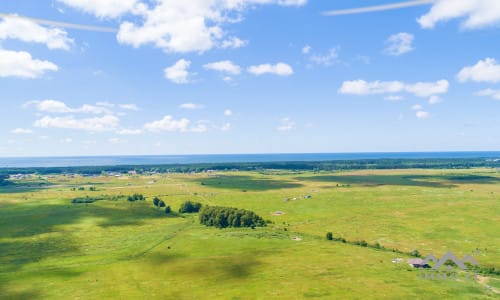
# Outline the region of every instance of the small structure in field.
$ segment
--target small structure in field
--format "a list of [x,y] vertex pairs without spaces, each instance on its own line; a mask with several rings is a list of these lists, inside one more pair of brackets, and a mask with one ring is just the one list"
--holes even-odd
[[277,211],[271,214],[274,216],[280,216],[285,214],[285,213],[281,211]]
[[412,259],[408,259],[408,264],[413,267],[416,268],[430,268],[430,265],[422,259],[420,258],[414,258]]

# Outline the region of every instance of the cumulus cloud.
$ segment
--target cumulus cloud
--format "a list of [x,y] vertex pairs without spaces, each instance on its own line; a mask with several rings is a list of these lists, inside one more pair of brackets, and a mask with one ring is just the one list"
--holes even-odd
[[177,84],[184,84],[189,82],[189,72],[188,70],[191,64],[191,62],[187,60],[183,59],[180,59],[173,65],[164,69],[164,74],[167,79]]
[[30,129],[21,128],[17,128],[11,131],[12,134],[30,134],[34,132]]
[[63,102],[50,99],[39,101],[31,101],[24,104],[23,107],[28,107],[33,105],[37,110],[42,112],[57,113],[78,113],[101,114],[111,114],[112,112],[105,106],[97,106],[85,104],[80,107],[76,108],[72,108],[67,105]]
[[220,72],[222,72],[230,74],[237,75],[241,73],[241,67],[228,60],[223,60],[225,61],[221,61],[209,63],[204,65],[203,67],[208,70],[212,70]]
[[180,105],[179,108],[184,109],[194,110],[195,109],[202,109],[204,106],[200,104],[190,103],[184,103]]
[[495,83],[500,82],[500,65],[495,59],[491,58],[487,58],[479,61],[474,65],[465,67],[457,74],[457,79],[461,82],[473,81],[478,82],[486,82]]
[[132,13],[130,12],[139,13],[146,11],[146,6],[142,3],[137,0],[57,0],[57,1],[66,5],[83,11],[94,15],[100,18],[116,18],[127,13]]
[[492,98],[496,100],[500,100],[500,90],[498,89],[486,89],[479,91],[475,94],[478,96],[487,96]]
[[284,118],[280,120],[280,124],[276,129],[279,131],[289,131],[295,129],[296,125],[296,123],[292,120],[289,118]]
[[232,116],[233,112],[229,109],[225,109],[227,110],[224,110],[224,115],[227,116]]
[[30,53],[23,51],[12,51],[0,49],[0,77],[14,77],[28,79],[32,79],[40,77],[44,75],[46,71],[58,71],[59,67],[50,61],[33,59]]
[[410,52],[414,49],[413,45],[414,37],[411,33],[402,32],[390,36],[386,42],[387,46],[384,52],[390,55],[397,56]]
[[430,11],[418,19],[418,22],[422,27],[427,29],[434,28],[437,23],[459,18],[464,20],[463,21],[460,26],[465,29],[479,29],[500,24],[500,1],[496,0],[437,0],[434,3]]
[[176,121],[171,115],[166,115],[160,120],[151,122],[144,125],[144,129],[155,132],[165,131],[170,132],[186,132],[189,130],[190,120],[183,118]]
[[113,130],[118,126],[119,120],[116,116],[110,115],[106,115],[101,117],[88,118],[78,119],[73,116],[63,117],[54,117],[46,116],[40,119],[36,120],[34,125],[35,127],[46,128],[73,129],[91,131],[106,131]]
[[292,67],[287,64],[283,63],[278,63],[274,65],[270,64],[263,64],[249,67],[247,71],[257,76],[259,76],[265,74],[272,74],[280,76],[289,76],[293,74],[293,70]]
[[399,81],[378,81],[368,82],[364,80],[355,80],[353,81],[344,81],[338,92],[341,94],[349,94],[362,96],[376,94],[391,94],[405,92],[412,94],[419,97],[429,97],[433,95],[447,93],[449,86],[449,82],[446,80],[439,80],[435,82],[428,82],[406,83]]
[[49,29],[38,24],[30,20],[18,18],[14,15],[13,17],[5,17],[1,23],[0,21],[0,40],[10,39],[14,39],[26,42],[30,42],[43,44],[50,49],[58,49],[69,50],[74,41],[74,40],[68,37],[66,31],[58,28],[53,28]]
[[430,113],[425,111],[417,111],[416,113],[416,117],[419,119],[426,119],[430,117]]
[[228,39],[227,39],[222,42],[221,47],[222,48],[226,49],[227,48],[240,48],[246,46],[248,42],[236,37],[232,37]]
[[[142,22],[138,23],[129,21],[121,23],[117,38],[120,43],[131,45],[135,47],[151,44],[168,52],[204,52],[215,47],[230,48],[237,48],[242,46],[246,43],[237,37],[225,38],[226,34],[223,25],[239,22],[243,19],[241,14],[250,6],[260,4],[275,4],[287,6],[298,6],[306,4],[307,0],[176,0],[157,0],[154,6],[141,11]],[[135,1],[127,0],[131,2],[126,8],[129,10],[134,7]],[[65,1],[77,1],[85,2],[85,0],[61,0]]]
[[412,110],[418,110],[419,111],[423,109],[424,108],[420,105],[416,104],[417,105],[413,105],[412,108],[411,106]]

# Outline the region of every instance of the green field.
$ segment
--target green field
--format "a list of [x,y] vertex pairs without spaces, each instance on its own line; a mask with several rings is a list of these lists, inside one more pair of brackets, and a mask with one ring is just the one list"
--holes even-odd
[[[438,258],[451,250],[460,258],[470,253],[483,268],[500,268],[500,171],[495,169],[437,170],[416,170],[412,169],[339,172],[302,172],[280,171],[135,175],[87,177],[58,175],[15,180],[12,184],[0,187],[0,299],[96,299],[109,298],[132,299],[474,299],[499,299],[500,277],[492,275],[465,280],[465,272],[459,270],[460,279],[424,280],[419,277],[423,271],[412,268],[405,262],[410,256],[402,253],[417,249],[423,255],[432,254]],[[192,200],[208,205],[228,206],[250,210],[273,222],[266,227],[217,229],[199,224],[197,214],[168,214],[153,205],[152,199],[158,195],[176,212],[183,201]],[[350,241],[365,241],[371,245],[379,243],[383,249],[325,240],[326,231]],[[86,196],[105,196],[110,198],[89,204],[71,204],[72,199]],[[147,200],[130,202],[121,196],[142,193]],[[403,258],[403,263],[392,263],[395,258]]]

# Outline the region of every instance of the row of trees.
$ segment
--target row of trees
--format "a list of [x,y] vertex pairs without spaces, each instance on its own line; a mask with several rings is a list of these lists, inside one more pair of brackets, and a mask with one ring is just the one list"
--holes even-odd
[[200,223],[209,226],[214,226],[218,228],[235,227],[249,227],[254,228],[257,226],[261,227],[266,226],[266,222],[259,216],[253,212],[248,210],[233,208],[229,207],[211,206],[204,206],[201,210],[199,216]]
[[165,212],[166,214],[170,214],[172,211],[171,212],[171,208],[168,204],[167,206],[164,201],[157,197],[156,196],[153,200],[154,207],[155,206],[161,208],[165,207]]

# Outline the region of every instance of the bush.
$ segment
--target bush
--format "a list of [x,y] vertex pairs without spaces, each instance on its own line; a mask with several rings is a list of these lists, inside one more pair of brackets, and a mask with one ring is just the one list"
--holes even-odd
[[418,250],[417,251],[416,249],[412,251],[408,254],[411,256],[418,257],[422,256],[421,255]]
[[142,194],[138,194],[134,193],[133,195],[127,197],[127,200],[131,202],[138,201],[146,200],[145,199],[145,198]]
[[179,210],[180,213],[194,213],[199,212],[202,206],[202,204],[197,202],[185,201],[181,206]]
[[158,206],[160,201],[162,201],[157,197],[156,196],[153,200],[153,204],[156,206]]
[[327,232],[326,235],[326,239],[329,240],[333,240],[333,233],[331,232]]
[[165,207],[166,205],[164,201],[160,200],[158,206],[161,207]]
[[170,214],[171,212],[171,207],[170,206],[166,206],[165,211],[166,214]]

